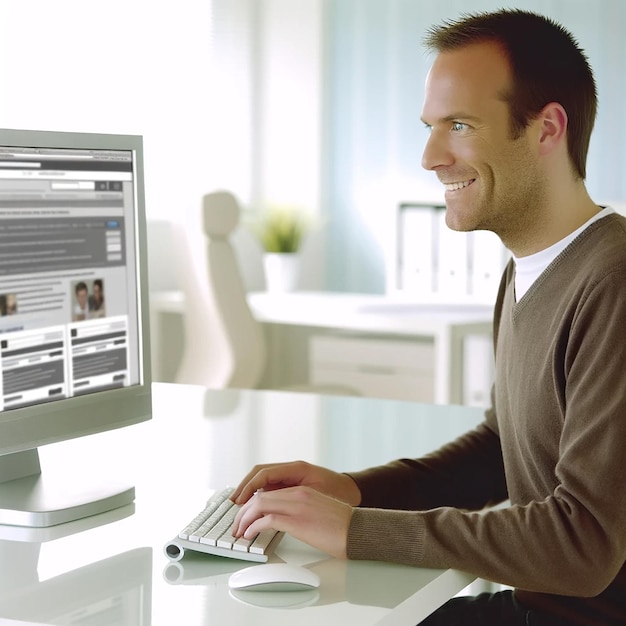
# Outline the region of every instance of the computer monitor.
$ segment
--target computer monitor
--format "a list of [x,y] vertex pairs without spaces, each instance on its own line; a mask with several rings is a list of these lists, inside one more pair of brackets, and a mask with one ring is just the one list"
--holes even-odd
[[[71,468],[71,480],[56,485],[50,469],[40,465],[38,446],[134,424],[151,418],[146,232],[144,200],[142,140],[140,136],[38,131],[0,130],[0,524],[42,527],[51,526],[126,505],[134,499],[134,486],[91,481],[86,467]],[[110,450],[111,469],[115,463],[116,451]]]

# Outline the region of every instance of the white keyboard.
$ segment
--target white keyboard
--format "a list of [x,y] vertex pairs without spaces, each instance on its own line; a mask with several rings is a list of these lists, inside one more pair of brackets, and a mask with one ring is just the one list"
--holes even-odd
[[205,508],[188,523],[173,540],[167,543],[164,548],[165,553],[170,560],[177,561],[184,557],[184,552],[188,550],[249,561],[266,562],[281,540],[284,533],[272,530],[263,531],[250,540],[242,538],[235,538],[232,534],[232,523],[240,507],[232,502],[229,498],[234,489],[226,488],[214,494],[207,502]]

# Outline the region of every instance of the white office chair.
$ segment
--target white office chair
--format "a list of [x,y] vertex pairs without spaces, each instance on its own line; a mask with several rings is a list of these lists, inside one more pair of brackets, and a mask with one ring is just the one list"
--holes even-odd
[[[206,261],[201,268],[192,258],[189,236],[181,226],[175,226],[182,272],[180,279],[185,296],[185,343],[182,361],[176,378],[177,382],[202,385],[214,388],[254,388],[259,386],[266,364],[267,350],[262,326],[254,317],[249,307],[238,263],[229,237],[238,224],[240,209],[236,199],[230,192],[218,191],[203,196],[203,220]],[[289,386],[289,390],[348,395],[359,395],[356,391],[345,387],[329,385],[317,386]]]
[[263,373],[266,357],[266,348],[262,328],[254,318],[247,304],[246,295],[236,257],[228,237],[239,221],[239,207],[235,198],[228,192],[216,192],[203,197],[203,220],[205,240],[206,261],[203,265],[194,261],[190,244],[193,240],[180,225],[175,227],[179,253],[184,257],[179,259],[180,279],[185,296],[185,344],[182,361],[177,376],[177,381],[192,384],[199,384],[215,388],[253,388],[257,386]]

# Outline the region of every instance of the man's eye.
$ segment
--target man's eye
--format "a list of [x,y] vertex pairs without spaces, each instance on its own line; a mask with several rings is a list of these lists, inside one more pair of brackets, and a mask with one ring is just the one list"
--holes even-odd
[[451,128],[451,130],[456,131],[462,131],[467,130],[468,126],[467,124],[459,122],[453,122]]

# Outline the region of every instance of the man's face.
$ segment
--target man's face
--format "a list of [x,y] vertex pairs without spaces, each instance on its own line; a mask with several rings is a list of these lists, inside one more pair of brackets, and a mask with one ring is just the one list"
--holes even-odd
[[86,307],[88,296],[88,293],[86,289],[79,289],[76,294],[77,301],[81,309]]
[[100,286],[98,283],[94,283],[93,288],[93,292],[94,300],[99,303],[100,302],[102,298],[102,294]]
[[431,131],[422,159],[422,166],[435,172],[445,187],[446,223],[453,230],[466,231],[481,229],[495,231],[507,243],[511,232],[515,237],[536,218],[545,195],[545,179],[539,167],[537,155],[533,147],[536,124],[532,123],[518,139],[512,139],[509,107],[503,96],[510,90],[511,77],[507,59],[497,44],[490,42],[470,45],[454,51],[440,53],[435,60],[427,79],[422,119]]

